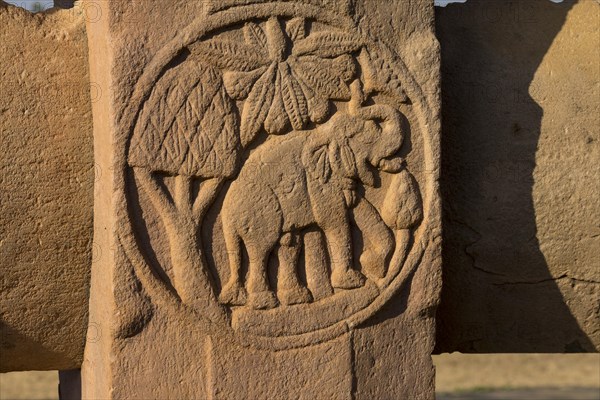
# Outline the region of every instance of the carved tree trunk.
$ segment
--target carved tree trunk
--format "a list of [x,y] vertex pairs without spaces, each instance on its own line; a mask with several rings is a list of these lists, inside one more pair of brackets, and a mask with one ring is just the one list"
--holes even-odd
[[219,306],[208,267],[203,254],[200,232],[203,217],[215,198],[222,180],[218,179],[209,180],[202,184],[196,199],[192,200],[192,191],[194,180],[190,177],[178,175],[175,179],[175,188],[172,194],[172,201],[154,179],[150,171],[143,168],[135,168],[135,176],[140,182],[141,186],[149,197],[164,223],[169,241],[172,270],[172,284],[183,303],[197,310],[204,310],[209,318],[213,319],[222,320],[227,316],[223,307]]

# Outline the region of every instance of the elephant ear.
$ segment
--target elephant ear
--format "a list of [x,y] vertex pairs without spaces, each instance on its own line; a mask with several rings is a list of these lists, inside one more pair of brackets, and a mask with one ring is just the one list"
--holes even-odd
[[355,178],[358,174],[355,156],[349,144],[348,140],[345,140],[340,143],[333,141],[330,147],[330,156],[333,168],[339,175],[349,178]]
[[327,143],[316,146],[307,145],[303,151],[302,162],[310,178],[317,180],[322,184],[326,183],[330,180],[332,173],[332,169],[330,157],[329,144]]

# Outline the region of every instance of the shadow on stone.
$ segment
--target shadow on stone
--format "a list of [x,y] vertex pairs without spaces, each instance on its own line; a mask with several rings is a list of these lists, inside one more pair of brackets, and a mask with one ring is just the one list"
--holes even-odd
[[59,398],[62,400],[81,400],[82,396],[81,383],[81,373],[80,369],[71,370],[59,371]]
[[74,362],[69,358],[69,354],[63,354],[46,346],[37,339],[29,338],[9,326],[3,321],[0,320],[0,372],[21,371],[33,370],[31,358],[36,359],[35,370],[53,370],[57,368],[68,368],[72,366]]
[[437,28],[442,50],[443,105],[442,164],[442,196],[444,203],[443,288],[441,305],[438,311],[437,352],[577,352],[594,351],[594,347],[570,311],[540,248],[533,197],[534,171],[544,111],[529,94],[536,89],[531,86],[534,76],[544,57],[563,25],[575,1],[553,4],[546,0],[504,1],[471,0],[465,3],[437,9]]

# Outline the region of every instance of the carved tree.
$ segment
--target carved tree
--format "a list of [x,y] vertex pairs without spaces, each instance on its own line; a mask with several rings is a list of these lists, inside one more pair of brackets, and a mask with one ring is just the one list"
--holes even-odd
[[[139,185],[149,197],[164,223],[169,240],[173,272],[172,284],[183,302],[205,310],[218,307],[201,244],[200,229],[203,218],[217,195],[224,180],[234,175],[238,166],[240,149],[239,136],[239,118],[233,101],[225,91],[220,72],[214,68],[192,60],[188,60],[177,66],[166,71],[157,83],[141,111],[130,146],[129,161]],[[169,189],[157,179],[160,174],[174,176],[174,187]]]

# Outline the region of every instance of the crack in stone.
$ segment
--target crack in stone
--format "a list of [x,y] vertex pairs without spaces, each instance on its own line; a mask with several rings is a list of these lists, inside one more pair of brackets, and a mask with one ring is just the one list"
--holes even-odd
[[477,270],[486,274],[499,277],[506,277],[507,275],[502,273],[496,272],[491,271],[477,265],[477,261],[475,256],[468,249],[479,242],[484,236],[481,234],[467,223],[454,217],[449,215],[451,213],[455,214],[454,210],[446,208],[444,211],[446,213],[448,220],[454,223],[462,226],[469,230],[479,237],[475,240],[471,241],[463,246],[462,249],[466,256],[470,259],[472,267]]
[[536,281],[524,281],[512,282],[494,283],[495,286],[519,285],[534,285],[549,282],[554,282],[559,281],[565,279],[569,279],[573,281],[584,283],[595,284],[600,284],[600,281],[598,281],[576,278],[570,277],[566,274],[556,277],[549,278]]

